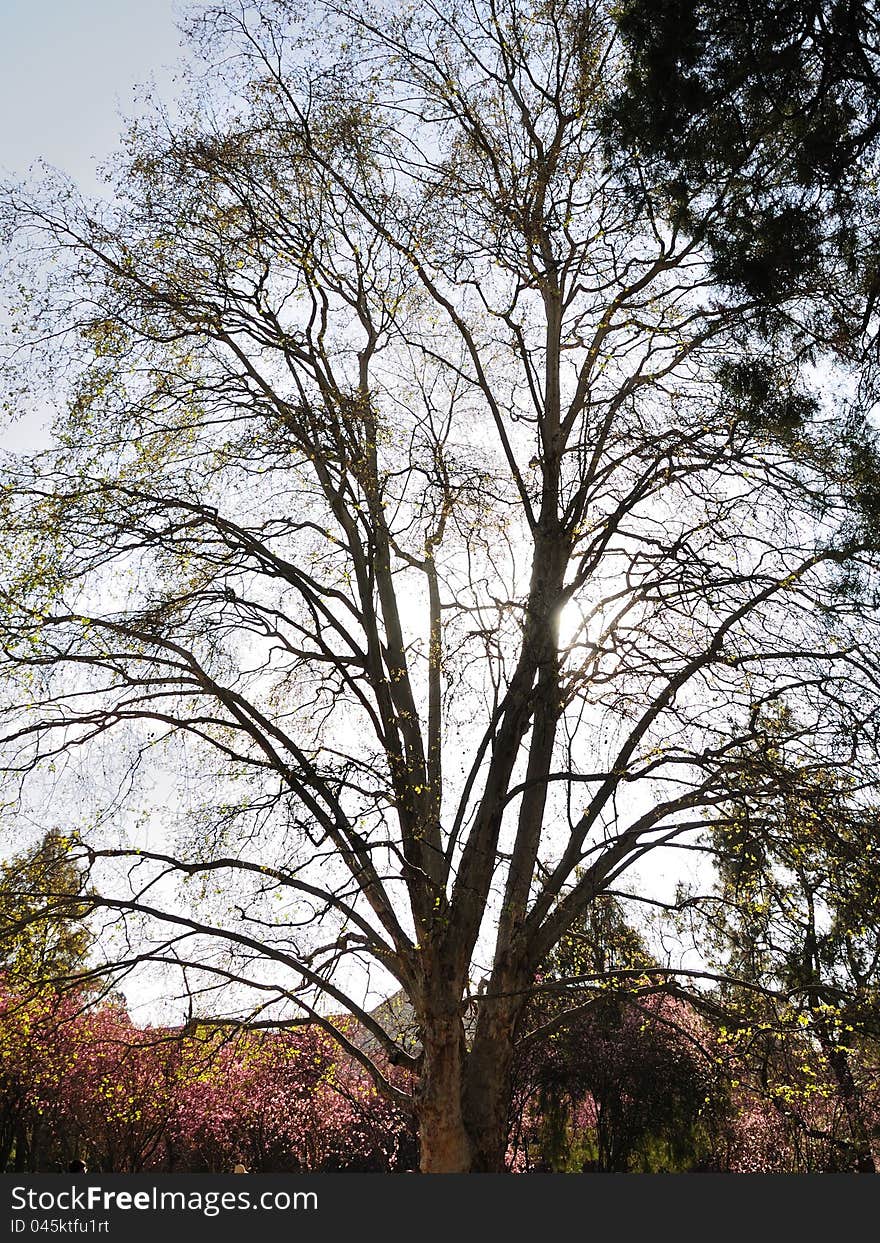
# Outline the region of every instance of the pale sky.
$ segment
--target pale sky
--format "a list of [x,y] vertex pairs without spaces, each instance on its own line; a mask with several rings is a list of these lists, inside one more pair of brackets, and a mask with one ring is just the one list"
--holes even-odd
[[[136,91],[153,83],[163,100],[175,97],[174,73],[183,56],[175,16],[185,8],[184,0],[0,0],[0,181],[25,181],[34,162],[40,158],[69,175],[86,194],[106,194],[108,189],[96,170],[114,152],[126,117],[137,113]],[[34,415],[0,428],[0,442],[6,449],[29,450],[45,444],[49,411],[42,420]]]
[[173,93],[173,67],[180,57],[180,37],[174,21],[179,5],[172,0],[0,0],[0,177],[23,178],[32,162],[39,156],[71,175],[86,193],[100,191],[94,168],[113,151],[121,126],[120,115],[133,112],[133,89],[154,79],[164,98]]

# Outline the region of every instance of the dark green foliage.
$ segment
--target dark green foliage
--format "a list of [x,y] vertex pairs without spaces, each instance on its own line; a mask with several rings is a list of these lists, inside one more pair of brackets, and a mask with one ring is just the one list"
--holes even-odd
[[854,511],[858,518],[861,529],[869,538],[880,538],[880,452],[876,435],[871,431],[865,430],[853,433],[848,446],[846,472]]
[[614,100],[610,115],[619,136],[699,179],[707,169],[720,173],[742,167],[754,154],[756,144],[775,142],[787,154],[786,167],[801,186],[845,184],[853,163],[872,149],[880,127],[871,111],[880,93],[876,56],[879,13],[871,0],[845,0],[835,3],[800,0],[622,0],[617,21],[630,60],[625,89]]
[[536,1087],[540,1146],[544,1162],[557,1171],[576,1171],[584,1167],[608,1171],[648,1172],[691,1169],[712,1159],[714,1128],[727,1112],[726,1091],[696,1012],[680,1000],[657,992],[657,965],[640,934],[628,920],[623,904],[611,895],[600,895],[547,961],[541,982],[552,990],[535,1006],[534,1022],[556,1015],[560,1024],[523,1061],[519,1074],[530,1074]]
[[[880,64],[877,53],[880,19],[874,0],[811,3],[807,0],[623,0],[617,19],[628,61],[624,87],[610,102],[605,123],[609,146],[622,146],[664,183],[677,223],[700,234],[712,246],[715,279],[770,309],[797,292],[809,299],[832,274],[848,292],[852,320],[844,329],[851,336],[865,326],[877,293],[877,141],[880,130]],[[839,338],[843,324],[834,326],[817,311],[817,323],[828,339]],[[712,219],[706,220],[705,205],[712,200]]]
[[[541,1086],[544,1120],[551,1123],[547,1138],[556,1140],[555,1161],[566,1166],[573,1150],[586,1141],[578,1124],[578,1103],[591,1098],[595,1112],[596,1168],[607,1171],[651,1172],[692,1168],[706,1159],[710,1151],[709,1132],[713,1118],[724,1108],[724,1091],[711,1060],[686,1027],[694,1021],[685,1008],[668,1000],[645,1005],[624,996],[603,995],[580,1021],[565,1028],[547,1048]],[[563,1140],[560,1117],[567,1117],[571,1128]]]
[[[755,989],[729,988],[724,1000],[740,1012],[748,1058],[763,1059],[766,1090],[780,1108],[811,1100],[826,1082],[847,1124],[837,1143],[846,1169],[874,1170],[868,1095],[875,1078],[880,1034],[880,824],[871,789],[857,792],[833,765],[813,765],[783,738],[794,722],[788,713],[765,720],[752,751],[744,753],[731,775],[735,789],[727,816],[716,829],[720,881],[717,904],[710,917],[721,968]],[[811,1079],[803,1080],[804,1062],[816,1060]]]
[[814,212],[806,206],[769,204],[757,210],[747,201],[735,202],[716,227],[710,228],[707,235],[714,254],[713,273],[720,285],[738,288],[752,298],[766,302],[791,297],[802,283],[816,277],[815,269],[821,252],[820,228]]
[[769,362],[755,359],[725,363],[719,369],[718,377],[733,414],[744,421],[750,428],[767,432],[776,439],[787,444],[797,437],[817,409],[816,400],[809,395],[781,387],[778,377]]

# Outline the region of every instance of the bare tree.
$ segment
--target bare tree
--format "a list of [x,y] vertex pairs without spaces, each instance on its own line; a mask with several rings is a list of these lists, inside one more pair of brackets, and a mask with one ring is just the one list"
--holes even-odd
[[[729,796],[728,761],[754,733],[768,702],[796,702],[801,753],[843,766],[854,784],[874,743],[878,675],[871,610],[864,605],[876,564],[869,478],[875,450],[854,403],[833,405],[809,390],[811,361],[832,355],[838,371],[858,358],[847,271],[782,281],[773,302],[722,282],[710,246],[747,179],[785,178],[771,135],[755,135],[738,168],[691,180],[685,213],[635,151],[609,145],[601,118],[627,64],[604,3],[434,0],[407,10],[328,3],[308,22],[289,4],[225,5],[192,23],[210,67],[178,120],[161,111],[131,127],[112,208],[87,204],[57,179],[38,196],[9,190],[5,209],[27,272],[9,367],[37,394],[43,384],[60,409],[52,448],[6,462],[3,493],[5,752],[18,815],[37,776],[53,772],[55,798],[84,799],[78,848],[107,921],[100,974],[170,963],[182,972],[200,1014],[270,1024],[318,1022],[371,1071],[381,1090],[417,1109],[425,1171],[503,1169],[512,1061],[539,964],[594,899],[627,874],[638,890],[647,856],[676,867],[708,850]],[[392,1007],[370,1012],[369,989],[405,995],[418,1024],[418,1048],[403,1039]],[[387,1068],[408,1067],[417,1086],[411,1099]],[[160,811],[140,826],[150,782]]]

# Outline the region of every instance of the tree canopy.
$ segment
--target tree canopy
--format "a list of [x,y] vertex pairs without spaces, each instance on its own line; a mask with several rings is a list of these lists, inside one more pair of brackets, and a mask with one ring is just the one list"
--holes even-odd
[[83,883],[83,869],[71,860],[72,843],[59,833],[48,832],[34,850],[22,852],[0,867],[0,972],[16,987],[40,985],[55,981],[61,984],[84,968],[91,940],[87,919],[92,909],[89,894]]

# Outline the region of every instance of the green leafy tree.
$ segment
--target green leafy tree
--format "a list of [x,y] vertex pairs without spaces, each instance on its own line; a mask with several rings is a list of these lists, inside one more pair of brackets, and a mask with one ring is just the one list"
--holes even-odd
[[713,1028],[675,994],[677,990],[636,929],[627,920],[622,898],[602,894],[554,950],[541,972],[539,993],[532,1003],[529,1038],[520,1044],[516,1078],[518,1118],[514,1136],[515,1148],[523,1148],[522,1133],[536,1130],[541,1159],[554,1169],[652,1172],[688,1169],[715,1160],[715,1139],[728,1112],[723,1063],[719,1068]]
[[[667,0],[624,0],[618,11],[621,37],[629,52],[625,87],[614,96],[606,119],[610,140],[635,145],[664,186],[683,227],[703,236],[711,251],[716,277],[754,296],[769,318],[786,313],[795,288],[809,295],[835,270],[843,279],[838,296],[822,308],[815,304],[803,321],[815,338],[852,350],[874,317],[874,340],[880,276],[877,260],[877,140],[880,128],[880,10],[874,0]],[[720,177],[733,183],[725,205],[709,225],[691,207],[698,187],[709,193]],[[777,171],[769,178],[760,173],[772,163]]]
[[50,830],[35,849],[23,852],[0,867],[0,967],[11,987],[18,989],[54,981],[61,983],[85,968],[88,951],[92,940],[87,921],[93,907],[81,865],[69,839]]
[[769,1060],[773,1073],[762,1072],[766,1090],[784,1108],[798,1096],[833,1093],[842,1108],[844,1163],[866,1173],[875,1171],[876,1120],[868,1099],[877,1074],[880,1043],[880,847],[877,805],[870,800],[871,791],[849,789],[837,772],[812,762],[790,741],[791,723],[784,711],[766,720],[760,737],[734,770],[738,793],[731,803],[729,820],[716,829],[721,882],[709,919],[723,965],[733,979],[757,986],[746,994],[734,985],[724,992],[742,1008],[738,1031],[742,1042]]

